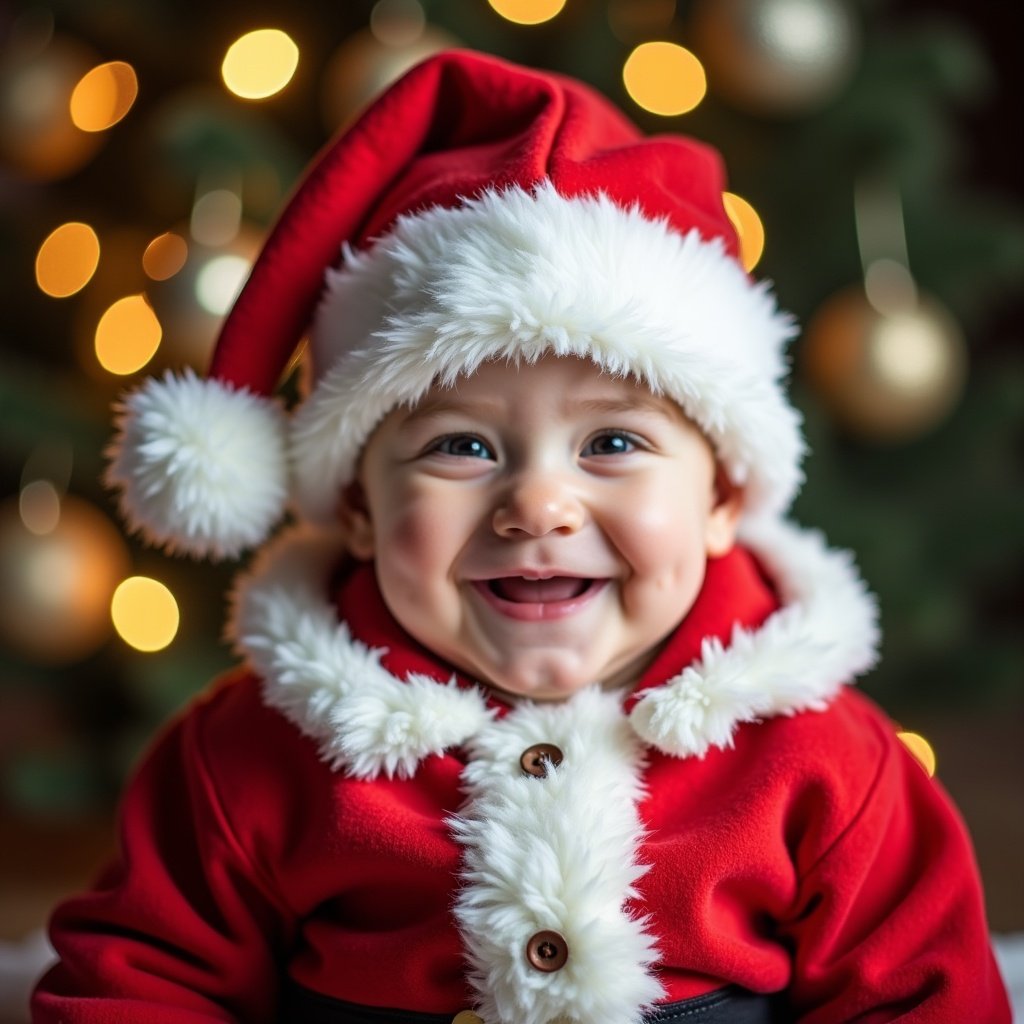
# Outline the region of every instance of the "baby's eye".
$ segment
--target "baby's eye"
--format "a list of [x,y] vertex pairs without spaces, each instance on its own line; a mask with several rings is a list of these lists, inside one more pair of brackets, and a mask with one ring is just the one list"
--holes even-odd
[[630,435],[621,431],[607,431],[596,435],[590,439],[584,447],[582,454],[586,456],[603,456],[625,454],[635,450],[638,446],[638,442]]
[[458,434],[440,438],[431,446],[430,451],[452,456],[494,460],[494,456],[486,443],[474,435]]

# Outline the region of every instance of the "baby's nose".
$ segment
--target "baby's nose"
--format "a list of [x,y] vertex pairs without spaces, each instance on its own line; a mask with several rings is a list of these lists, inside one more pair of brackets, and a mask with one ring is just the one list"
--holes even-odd
[[532,474],[515,481],[508,489],[495,509],[492,521],[495,532],[504,538],[519,535],[541,536],[554,532],[574,533],[582,527],[584,520],[583,505],[567,484],[551,475]]

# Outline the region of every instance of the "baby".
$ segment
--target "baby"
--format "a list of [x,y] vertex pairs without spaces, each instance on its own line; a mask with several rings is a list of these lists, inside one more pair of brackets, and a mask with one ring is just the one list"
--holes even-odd
[[[783,519],[800,481],[800,424],[781,387],[791,322],[739,267],[716,155],[682,137],[644,138],[606,101],[578,83],[469,53],[448,53],[420,64],[323,153],[287,207],[224,327],[209,376],[150,380],[124,403],[111,474],[131,523],[155,542],[199,556],[232,556],[263,541],[282,512],[289,478],[299,521],[263,551],[236,594],[231,633],[246,665],[203,695],[163,733],[124,794],[120,854],[91,891],[57,909],[51,934],[60,958],[33,997],[37,1024],[200,1021],[479,1024],[1009,1022],[1009,1007],[990,950],[971,845],[950,801],[904,749],[881,711],[846,685],[876,660],[876,610],[849,558]],[[304,333],[310,335],[310,392],[288,421],[269,394]]]

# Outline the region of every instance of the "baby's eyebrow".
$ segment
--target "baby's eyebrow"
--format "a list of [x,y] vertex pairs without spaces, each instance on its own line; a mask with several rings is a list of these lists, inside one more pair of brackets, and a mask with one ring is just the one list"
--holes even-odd
[[449,413],[460,413],[471,416],[498,412],[502,407],[502,403],[497,400],[452,398],[440,396],[435,398],[427,399],[408,411],[402,421],[402,426],[422,420]]
[[[569,414],[614,415],[641,412],[647,412],[671,419],[677,418],[675,404],[646,392],[629,397],[611,396],[580,397],[567,395],[564,401],[564,410]],[[402,427],[448,413],[458,413],[469,416],[484,416],[505,411],[505,404],[499,399],[473,399],[457,397],[437,396],[426,400],[407,412],[401,423]]]
[[617,397],[601,397],[566,400],[569,410],[600,414],[618,414],[642,411],[652,412],[665,416],[672,417],[676,408],[673,403],[649,394],[640,393],[635,396],[627,398]]

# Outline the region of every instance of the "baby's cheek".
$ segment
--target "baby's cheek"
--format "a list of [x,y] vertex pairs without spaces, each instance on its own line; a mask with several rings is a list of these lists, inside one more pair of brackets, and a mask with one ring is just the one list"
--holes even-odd
[[435,523],[412,514],[407,509],[394,517],[390,533],[394,552],[407,560],[418,561],[431,554],[437,541],[439,531]]
[[631,524],[620,532],[616,545],[627,564],[631,586],[627,586],[627,595],[637,612],[649,613],[651,609],[645,602],[670,602],[673,608],[679,605],[692,603],[704,575],[706,559],[700,526],[694,519],[694,509],[681,509],[679,504],[667,504],[660,506],[650,506],[645,510],[639,510]]
[[387,526],[382,555],[388,562],[393,576],[421,589],[428,587],[437,580],[447,575],[455,536],[458,531],[458,517],[448,508],[419,494],[407,492],[394,495],[391,507],[387,511]]
[[678,506],[667,502],[648,501],[635,503],[623,509],[623,513],[608,532],[612,534],[615,545],[634,569],[655,572],[659,568],[668,568],[668,562],[675,560],[678,551],[685,543],[685,539],[692,531],[678,511]]

